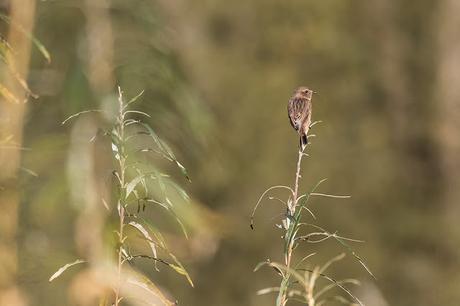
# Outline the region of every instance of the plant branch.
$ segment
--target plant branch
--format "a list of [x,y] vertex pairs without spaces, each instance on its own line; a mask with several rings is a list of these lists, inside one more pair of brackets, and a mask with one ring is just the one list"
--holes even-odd
[[280,306],[285,306],[287,302],[288,286],[289,285],[290,273],[289,274],[291,263],[296,231],[295,232],[295,227],[297,227],[297,222],[292,222],[291,217],[292,219],[295,215],[298,204],[299,199],[298,197],[299,183],[301,176],[300,172],[301,170],[302,157],[304,156],[304,149],[306,148],[299,147],[297,164],[295,178],[294,187],[292,197],[288,202],[288,208],[286,222],[286,230],[287,248],[285,248],[285,262],[287,269],[287,271],[282,281],[279,292],[277,303]]

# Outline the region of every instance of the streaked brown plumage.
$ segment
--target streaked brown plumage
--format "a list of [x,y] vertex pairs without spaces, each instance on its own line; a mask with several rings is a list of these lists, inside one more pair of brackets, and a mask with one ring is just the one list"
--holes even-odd
[[288,114],[291,124],[295,130],[299,133],[300,139],[300,145],[302,150],[304,149],[308,142],[307,134],[309,130],[311,124],[312,106],[311,99],[314,92],[306,87],[299,87],[294,94],[290,99],[288,103]]

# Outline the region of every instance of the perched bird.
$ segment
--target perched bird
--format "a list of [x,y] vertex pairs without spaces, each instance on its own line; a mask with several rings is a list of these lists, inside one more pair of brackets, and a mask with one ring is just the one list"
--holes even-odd
[[294,94],[290,99],[288,103],[288,114],[291,124],[295,130],[299,133],[300,137],[300,144],[302,151],[303,151],[308,142],[307,134],[309,130],[311,124],[312,108],[312,104],[311,100],[314,92],[306,87],[299,87]]

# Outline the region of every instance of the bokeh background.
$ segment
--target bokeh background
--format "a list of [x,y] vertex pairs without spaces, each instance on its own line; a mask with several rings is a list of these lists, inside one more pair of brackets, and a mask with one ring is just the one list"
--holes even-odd
[[[50,284],[47,279],[63,264],[92,254],[98,239],[111,242],[116,210],[106,212],[100,200],[88,196],[112,188],[110,145],[103,141],[88,142],[109,120],[97,114],[84,115],[62,126],[61,122],[75,112],[91,109],[109,109],[116,101],[116,85],[120,85],[128,99],[145,90],[135,107],[152,115],[147,121],[170,146],[187,169],[193,182],[189,184],[171,164],[152,160],[189,193],[191,202],[177,202],[178,212],[189,230],[190,238],[186,241],[177,226],[165,225],[166,241],[187,267],[195,283],[195,289],[166,267],[157,273],[147,261],[137,267],[183,305],[274,305],[274,296],[256,296],[256,290],[279,283],[275,272],[267,269],[253,273],[254,266],[265,259],[282,260],[281,232],[274,225],[282,212],[277,204],[268,202],[257,214],[255,231],[249,228],[249,216],[260,194],[270,185],[293,184],[298,140],[287,119],[286,103],[296,86],[307,85],[319,93],[313,98],[314,119],[324,121],[313,128],[314,137],[303,170],[301,190],[306,191],[322,178],[329,178],[320,191],[353,196],[347,200],[314,198],[311,207],[323,227],[366,242],[354,246],[378,279],[374,281],[351,255],[330,270],[337,278],[354,277],[363,283],[353,291],[368,305],[458,305],[460,298],[460,227],[459,223],[460,177],[460,2],[456,0],[427,1],[348,0],[254,0],[250,1],[122,0],[4,0],[0,2],[1,15],[12,17],[44,45],[52,57],[50,63],[24,34],[15,39],[11,24],[2,19],[1,34],[16,52],[18,69],[38,98],[30,97],[27,103],[16,106],[2,96],[1,105],[1,230],[2,273],[0,283],[3,301],[13,305],[77,305],[81,291],[74,281],[83,267],[75,267]],[[318,246],[304,245],[297,253],[317,252],[311,263],[322,263],[344,250],[331,240]],[[3,82],[8,86],[8,70],[2,65]],[[14,146],[7,144],[13,134]]]

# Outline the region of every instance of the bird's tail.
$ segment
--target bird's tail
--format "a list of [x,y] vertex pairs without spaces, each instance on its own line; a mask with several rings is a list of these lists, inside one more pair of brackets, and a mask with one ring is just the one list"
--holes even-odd
[[303,151],[308,143],[308,139],[306,134],[302,134],[300,137],[300,146],[302,151]]

